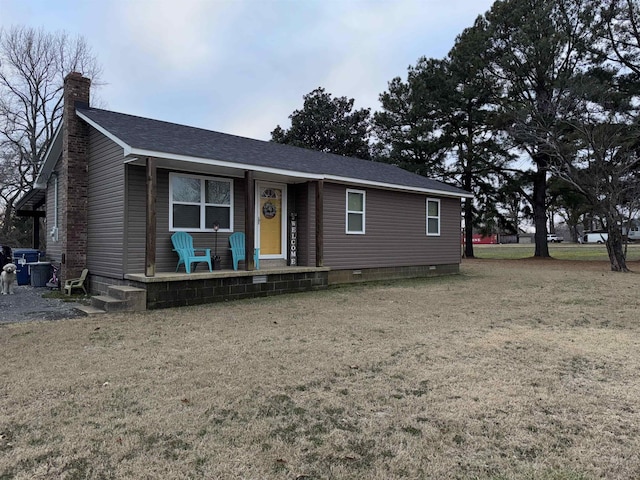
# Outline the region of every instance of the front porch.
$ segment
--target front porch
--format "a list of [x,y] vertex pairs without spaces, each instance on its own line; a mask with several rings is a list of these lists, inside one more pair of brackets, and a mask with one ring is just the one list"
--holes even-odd
[[107,293],[110,286],[125,285],[138,288],[146,291],[146,309],[156,309],[195,305],[297,292],[327,289],[330,267],[288,267],[269,267],[259,270],[249,271],[241,270],[199,271],[189,274],[181,272],[158,272],[152,278],[142,273],[126,274],[123,280],[108,279],[103,277],[91,279],[93,283],[92,291],[99,285],[98,290]]

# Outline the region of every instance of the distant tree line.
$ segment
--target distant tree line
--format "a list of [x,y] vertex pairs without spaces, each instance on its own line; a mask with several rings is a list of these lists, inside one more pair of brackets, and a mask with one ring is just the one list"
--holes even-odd
[[472,230],[488,231],[498,228],[516,233],[523,218],[531,220],[535,228],[535,257],[548,257],[547,223],[555,214],[562,215],[576,240],[578,224],[597,220],[608,233],[607,245],[612,271],[627,271],[621,230],[638,211],[640,192],[638,177],[640,165],[640,4],[637,0],[500,0],[459,35],[446,58],[421,58],[409,68],[405,79],[396,76],[380,96],[381,108],[372,114],[368,109],[353,110],[354,99],[334,98],[321,87],[304,96],[304,107],[291,115],[292,128],[275,127],[271,140],[329,152],[392,163],[416,173],[449,182],[474,193],[476,199],[464,202],[466,256],[473,256]]

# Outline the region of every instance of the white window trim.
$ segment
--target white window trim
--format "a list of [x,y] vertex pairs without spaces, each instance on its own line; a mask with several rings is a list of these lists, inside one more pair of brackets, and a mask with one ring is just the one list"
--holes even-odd
[[[180,231],[191,232],[214,232],[213,228],[204,228],[206,217],[206,208],[201,208],[207,206],[228,207],[230,211],[230,225],[228,229],[219,228],[218,232],[233,232],[234,226],[233,222],[234,218],[234,184],[233,179],[208,176],[176,173],[169,173],[169,231],[174,232]],[[196,205],[200,206],[200,228],[178,228],[173,226],[173,186],[172,177],[194,178],[201,180],[201,187],[200,192],[201,198],[199,203],[191,202],[175,202],[176,204],[185,205]],[[205,203],[205,192],[204,181],[208,180],[224,182],[230,184],[230,205]]]
[[[426,209],[426,236],[441,236],[441,203],[440,199],[431,198],[427,198],[425,203]],[[432,219],[435,218],[438,220],[438,233],[429,233],[429,219]],[[438,216],[429,216],[429,202],[436,202],[438,206]]]
[[[364,235],[366,230],[366,191],[362,190],[350,189],[346,189],[345,202],[345,233],[351,235]],[[361,194],[363,199],[363,206],[362,211],[353,211],[349,210],[349,193]],[[358,214],[362,215],[362,231],[349,231],[349,214]]]

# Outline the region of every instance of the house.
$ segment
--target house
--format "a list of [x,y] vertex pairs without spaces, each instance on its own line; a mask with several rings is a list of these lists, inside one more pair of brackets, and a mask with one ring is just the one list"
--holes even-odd
[[[21,208],[46,204],[47,257],[61,265],[61,278],[75,277],[85,267],[89,268],[91,293],[105,295],[112,286],[132,286],[146,291],[146,309],[321,288],[341,282],[457,273],[460,265],[460,200],[472,195],[450,185],[419,176],[392,165],[330,154],[93,108],[89,104],[90,80],[74,72],[65,78],[63,117],[33,187]],[[175,231],[186,231],[193,237],[195,247],[208,248],[221,258],[221,270],[210,271],[202,266],[190,274],[176,271],[177,258],[169,238]],[[244,270],[233,271],[228,236],[237,231],[246,232],[247,263],[240,263]],[[260,270],[254,270],[253,249],[259,248]]]

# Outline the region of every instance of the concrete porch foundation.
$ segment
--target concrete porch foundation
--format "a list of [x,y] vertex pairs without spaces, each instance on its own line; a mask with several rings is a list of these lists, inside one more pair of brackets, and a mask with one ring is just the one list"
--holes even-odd
[[329,268],[301,267],[287,267],[276,269],[268,269],[252,271],[229,271],[210,272],[206,271],[189,274],[179,273],[159,273],[152,277],[146,277],[142,274],[130,274],[124,276],[129,285],[146,290],[146,309],[156,309],[212,303],[225,301],[323,289],[327,289]]

